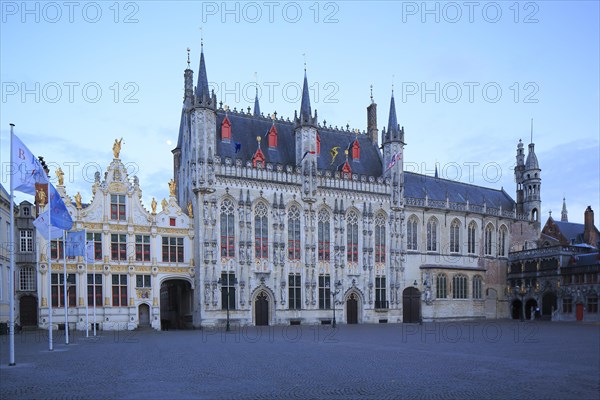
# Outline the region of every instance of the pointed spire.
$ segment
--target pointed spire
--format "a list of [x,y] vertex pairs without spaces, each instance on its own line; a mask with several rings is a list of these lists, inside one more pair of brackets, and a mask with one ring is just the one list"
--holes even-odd
[[301,123],[303,123],[311,121],[311,108],[309,92],[308,88],[308,84],[306,70],[305,68],[303,88],[301,103],[300,115]]
[[258,86],[256,86],[256,91],[254,104],[254,108],[253,115],[256,117],[260,116],[260,110],[258,94]]
[[437,162],[436,161],[435,168],[435,173],[434,177],[437,178],[439,177],[438,174]]
[[568,212],[566,206],[566,200],[567,199],[563,198],[563,202],[561,214],[561,222],[568,222]]
[[204,98],[210,99],[207,74],[206,69],[204,56],[203,49],[203,41],[201,44],[201,55],[200,59],[199,72],[196,89],[196,96],[200,102]]
[[399,138],[399,126],[397,121],[396,110],[394,94],[392,89],[392,94],[390,104],[390,108],[388,125],[387,134],[390,138],[390,139],[395,138]]

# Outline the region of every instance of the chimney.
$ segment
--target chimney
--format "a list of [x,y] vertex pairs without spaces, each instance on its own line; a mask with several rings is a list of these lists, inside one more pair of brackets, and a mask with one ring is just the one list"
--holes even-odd
[[599,239],[598,236],[597,231],[594,225],[594,213],[591,207],[592,206],[588,206],[584,214],[584,242],[593,246],[596,246]]
[[377,144],[378,137],[377,120],[377,104],[372,101],[370,105],[367,108],[367,131],[373,143]]

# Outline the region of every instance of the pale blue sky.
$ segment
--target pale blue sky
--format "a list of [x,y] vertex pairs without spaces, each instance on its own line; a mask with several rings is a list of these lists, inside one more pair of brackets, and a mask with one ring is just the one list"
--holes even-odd
[[[22,2],[1,2],[0,77],[2,84],[0,123],[3,185],[7,186],[8,123],[16,124],[16,132],[32,151],[65,170],[68,194],[81,191],[85,203],[91,200],[91,178],[99,167],[103,172],[112,159],[111,145],[116,137],[124,137],[121,159],[132,166],[139,178],[147,208],[153,196],[159,199],[168,195],[167,181],[172,177],[172,150],[177,139],[187,47],[191,47],[191,65],[197,75],[202,27],[209,82],[217,89],[217,96],[232,108],[245,108],[253,104],[255,71],[261,92],[261,111],[291,118],[298,107],[305,57],[313,107],[328,124],[364,129],[371,84],[378,107],[379,129],[387,125],[391,89],[394,84],[399,123],[406,128],[406,169],[431,174],[437,161],[442,176],[506,190],[514,199],[515,186],[512,170],[519,138],[529,144],[530,119],[534,117],[534,140],[542,172],[543,221],[550,210],[559,218],[563,195],[567,198],[570,221],[582,222],[585,207],[591,204],[600,227],[599,66],[599,9],[597,1],[567,2],[474,2],[471,11],[464,2],[341,1],[337,2],[172,2],[150,1],[124,2],[76,2],[71,11],[62,3],[28,2],[25,10]],[[431,91],[422,98],[423,89]]]

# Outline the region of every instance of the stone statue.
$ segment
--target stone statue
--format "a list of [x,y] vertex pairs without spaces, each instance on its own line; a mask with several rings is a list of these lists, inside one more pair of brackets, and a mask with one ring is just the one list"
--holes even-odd
[[120,150],[121,150],[122,138],[119,140],[115,139],[112,149],[113,150],[114,158],[117,159],[119,158]]
[[80,192],[77,192],[77,193],[74,197],[76,204],[77,209],[81,209],[82,208],[82,204],[81,202],[82,200]]
[[46,204],[46,200],[47,196],[45,191],[43,189],[39,189],[37,190],[36,191],[38,204],[42,206]]
[[153,196],[151,204],[152,214],[156,214],[156,210],[157,204],[156,200]]
[[163,198],[162,202],[161,203],[163,211],[166,211],[168,204],[167,200]]
[[191,201],[189,201],[187,205],[188,214],[189,218],[193,218],[193,206]]
[[172,179],[171,179],[168,184],[169,184],[170,196],[175,196],[176,186],[176,182]]
[[61,168],[62,167],[58,167],[55,172],[58,179],[58,184],[59,186],[63,186],[64,182],[64,173]]

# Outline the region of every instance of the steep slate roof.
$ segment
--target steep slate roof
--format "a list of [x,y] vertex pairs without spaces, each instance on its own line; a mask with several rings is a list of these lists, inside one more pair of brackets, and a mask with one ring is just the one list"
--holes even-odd
[[[224,110],[217,110],[217,154],[221,156],[223,164],[225,157],[241,159],[243,164],[251,160],[258,147],[256,137],[261,135],[262,139],[260,145],[267,163],[296,166],[295,148],[296,144],[294,132],[296,124],[288,121],[276,120],[275,125],[278,137],[278,148],[269,148],[266,136],[273,123],[270,118],[262,117],[256,117],[244,113],[228,112],[227,116],[231,123],[232,139],[228,142],[221,141],[221,125],[225,116]],[[361,155],[359,160],[352,160],[350,151],[349,161],[353,174],[377,177],[382,175],[382,163],[379,149],[368,136],[321,127],[318,131],[320,138],[320,154],[317,158],[318,168],[322,170],[336,171],[346,160],[344,150],[348,149],[355,139],[358,139],[361,149]],[[339,145],[338,154],[333,163],[330,150]],[[235,153],[236,142],[241,144],[240,152]]]
[[510,211],[514,210],[514,201],[507,193],[502,190],[498,190],[474,185],[452,180],[442,179],[426,175],[422,175],[410,172],[405,172],[405,196],[415,198],[424,199],[426,194],[430,200],[445,201],[447,195],[449,202],[464,203],[468,200],[470,205],[478,205],[483,206],[485,201],[487,207],[496,208],[501,208],[505,211]]
[[554,220],[553,221],[557,227],[562,235],[571,243],[578,243],[583,241],[584,225],[577,223],[565,222]]

